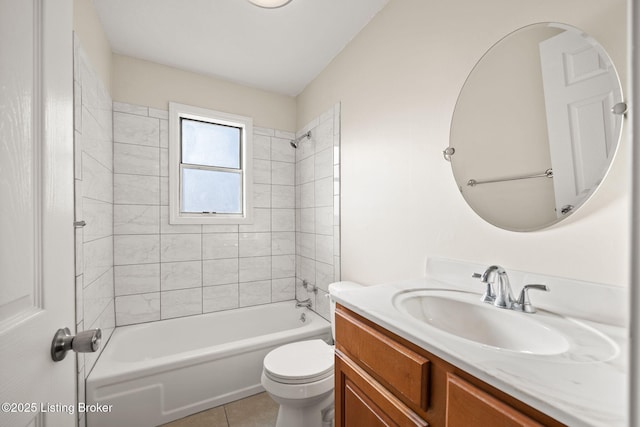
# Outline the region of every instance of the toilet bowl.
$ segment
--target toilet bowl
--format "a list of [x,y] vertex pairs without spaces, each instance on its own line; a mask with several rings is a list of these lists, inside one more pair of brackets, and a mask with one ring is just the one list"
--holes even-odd
[[[280,405],[277,419],[276,427],[329,427],[333,425],[334,379],[334,347],[318,339],[287,344],[277,348],[268,353],[264,359],[261,381],[262,385],[270,396]],[[329,285],[329,292],[330,296],[348,289],[354,289],[362,286],[351,282],[338,282]],[[330,306],[330,313],[333,338],[335,339],[335,303],[331,297]]]

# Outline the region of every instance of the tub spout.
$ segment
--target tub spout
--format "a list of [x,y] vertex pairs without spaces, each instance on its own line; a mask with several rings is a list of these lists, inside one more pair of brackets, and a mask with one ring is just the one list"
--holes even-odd
[[301,301],[296,299],[296,308],[298,308],[305,307],[310,309],[312,306],[312,302],[310,298],[306,298],[308,299]]

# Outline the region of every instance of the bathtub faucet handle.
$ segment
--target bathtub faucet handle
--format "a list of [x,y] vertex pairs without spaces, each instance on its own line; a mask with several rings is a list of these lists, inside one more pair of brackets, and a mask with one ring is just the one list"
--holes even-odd
[[307,292],[312,292],[316,294],[318,293],[318,289],[317,285],[313,284],[310,284],[307,280],[303,280],[302,285],[305,290],[307,290]]

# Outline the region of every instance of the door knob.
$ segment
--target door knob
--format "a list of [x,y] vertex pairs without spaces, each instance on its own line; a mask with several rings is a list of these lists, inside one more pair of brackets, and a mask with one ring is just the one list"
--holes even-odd
[[54,336],[51,347],[51,356],[53,361],[57,362],[63,360],[70,349],[77,352],[94,352],[99,349],[102,336],[101,329],[93,329],[80,332],[76,336],[71,335],[69,328],[64,328],[58,330]]

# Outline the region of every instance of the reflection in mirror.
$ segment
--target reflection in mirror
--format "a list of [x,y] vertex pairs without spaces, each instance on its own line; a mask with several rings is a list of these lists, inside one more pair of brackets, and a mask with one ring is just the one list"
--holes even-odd
[[501,228],[517,231],[530,231],[545,228],[570,215],[592,195],[608,171],[620,138],[624,109],[621,87],[615,68],[604,49],[592,38],[576,28],[564,24],[544,23],[524,27],[508,35],[493,46],[479,61],[469,75],[458,98],[452,120],[449,149],[454,148],[456,153],[450,156],[455,179],[465,200],[485,220]]

